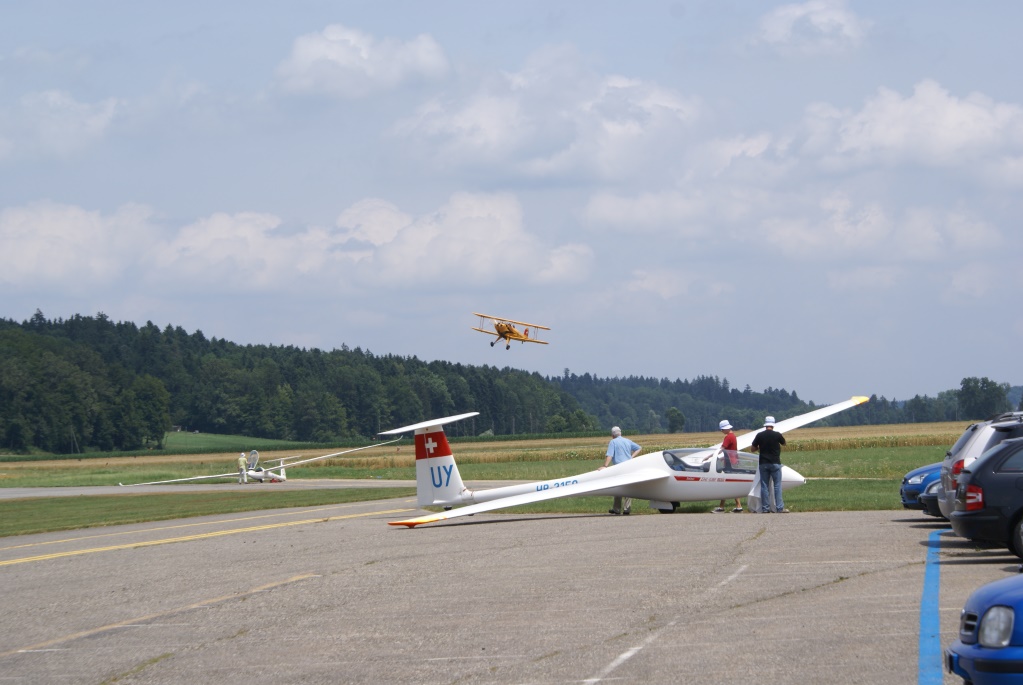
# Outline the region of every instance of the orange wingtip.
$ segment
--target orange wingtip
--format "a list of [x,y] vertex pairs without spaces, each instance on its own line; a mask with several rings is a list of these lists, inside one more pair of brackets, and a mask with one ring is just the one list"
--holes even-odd
[[411,528],[421,524],[431,523],[437,521],[442,520],[447,517],[441,516],[427,516],[414,519],[399,521],[388,522],[389,525],[396,526],[402,525]]

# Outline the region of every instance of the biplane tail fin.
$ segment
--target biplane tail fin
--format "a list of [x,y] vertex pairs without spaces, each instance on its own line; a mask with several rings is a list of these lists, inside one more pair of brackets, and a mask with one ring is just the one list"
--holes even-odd
[[381,433],[381,435],[391,435],[414,430],[415,455],[416,459],[417,501],[419,506],[451,506],[463,503],[468,492],[463,483],[443,428],[445,424],[477,415],[478,411],[455,416],[432,420]]

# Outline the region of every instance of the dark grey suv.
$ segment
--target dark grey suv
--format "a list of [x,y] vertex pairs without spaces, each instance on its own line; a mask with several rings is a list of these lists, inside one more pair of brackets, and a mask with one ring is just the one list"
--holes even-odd
[[958,474],[955,508],[950,518],[951,526],[956,533],[972,540],[989,542],[1006,545],[1016,556],[1023,557],[1023,467],[1023,438],[1007,439],[989,450]]
[[1005,440],[1023,436],[1023,412],[1007,412],[993,417],[985,421],[970,425],[946,454],[941,467],[941,485],[937,492],[937,502],[942,515],[946,518],[950,518],[954,505],[958,477],[961,471],[988,450]]

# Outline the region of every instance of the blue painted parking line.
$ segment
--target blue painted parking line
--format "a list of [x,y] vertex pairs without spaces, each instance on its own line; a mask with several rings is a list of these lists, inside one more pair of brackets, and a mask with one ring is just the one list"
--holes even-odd
[[929,536],[923,587],[920,606],[919,650],[918,657],[918,685],[942,685],[944,668],[943,651],[940,634],[940,573],[939,554],[941,542],[940,536],[951,532],[950,528],[932,532]]

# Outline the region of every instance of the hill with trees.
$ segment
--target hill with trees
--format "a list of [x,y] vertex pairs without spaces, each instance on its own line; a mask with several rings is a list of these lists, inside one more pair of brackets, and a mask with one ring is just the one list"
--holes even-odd
[[[356,437],[369,438],[386,429],[465,411],[479,411],[479,417],[451,426],[452,435],[564,434],[607,430],[614,423],[629,432],[714,431],[721,416],[741,428],[757,427],[766,413],[782,418],[805,412],[816,406],[783,389],[739,390],[715,375],[673,380],[641,377],[603,378],[569,372],[555,378],[513,369],[384,355],[345,346],[329,351],[270,345],[241,345],[175,327],[112,321],[103,314],[49,320],[39,311],[26,322],[0,319],[0,451],[65,453],[137,449],[145,445],[161,446],[166,431],[173,426],[186,430],[323,443]],[[901,402],[879,398],[826,420],[832,425],[902,423],[980,418],[1009,408],[1010,385],[968,377],[959,389]]]

